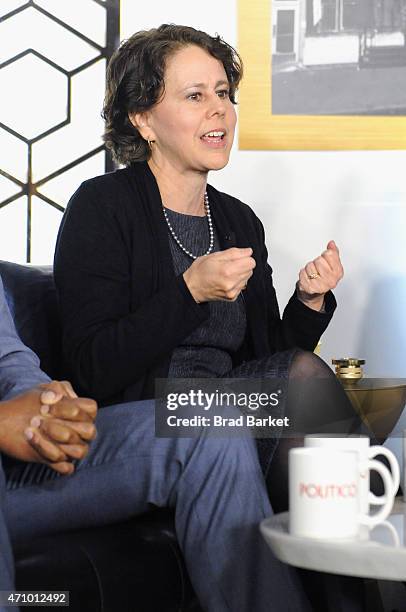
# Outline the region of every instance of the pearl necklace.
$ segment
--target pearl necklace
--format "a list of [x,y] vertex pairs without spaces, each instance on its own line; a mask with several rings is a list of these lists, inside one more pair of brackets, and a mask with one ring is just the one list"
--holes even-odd
[[[205,253],[201,254],[204,256],[210,254],[213,249],[214,245],[214,234],[209,203],[207,191],[204,196],[204,206],[208,222],[209,230],[209,246]],[[190,257],[193,259],[197,259],[201,255],[195,255],[188,250],[184,246],[180,241],[175,232],[169,220],[165,207],[163,205],[163,211],[166,222],[171,235],[180,248]]]

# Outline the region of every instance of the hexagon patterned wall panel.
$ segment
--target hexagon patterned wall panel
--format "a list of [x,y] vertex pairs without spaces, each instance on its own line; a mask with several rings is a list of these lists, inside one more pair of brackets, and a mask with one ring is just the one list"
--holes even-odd
[[113,169],[113,164],[101,140],[103,129],[101,114],[105,80],[106,63],[119,41],[119,0],[1,0],[0,5],[0,259],[44,264],[52,262],[56,235],[63,212],[70,196],[84,179]]

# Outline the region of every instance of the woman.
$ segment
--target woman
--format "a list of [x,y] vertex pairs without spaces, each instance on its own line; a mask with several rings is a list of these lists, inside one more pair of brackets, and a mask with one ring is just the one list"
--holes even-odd
[[[85,182],[74,195],[67,208],[58,239],[55,262],[55,276],[63,317],[65,353],[77,388],[105,404],[153,397],[155,378],[176,377],[329,377],[334,397],[312,399],[312,425],[316,428],[347,417],[352,425],[353,411],[328,367],[311,353],[328,324],[336,305],[331,291],[344,274],[335,242],[331,241],[324,252],[300,271],[295,292],[280,319],[262,225],[248,206],[206,184],[208,171],[222,169],[228,162],[236,125],[235,94],[242,75],[241,61],[235,50],[219,38],[187,27],[165,24],[157,29],[136,33],[120,47],[109,64],[104,112],[106,144],[124,169]],[[294,394],[279,408],[292,418],[309,412],[302,394]],[[276,447],[276,440],[258,443],[262,468],[266,475]],[[275,473],[286,482],[286,441],[274,456]],[[283,485],[282,501],[272,499],[278,509],[286,505],[286,491]]]

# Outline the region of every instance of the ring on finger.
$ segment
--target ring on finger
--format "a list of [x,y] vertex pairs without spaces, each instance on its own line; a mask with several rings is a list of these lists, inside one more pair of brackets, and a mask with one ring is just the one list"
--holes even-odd
[[309,280],[313,280],[321,276],[320,275],[318,272],[313,272],[315,273],[308,274],[308,278]]

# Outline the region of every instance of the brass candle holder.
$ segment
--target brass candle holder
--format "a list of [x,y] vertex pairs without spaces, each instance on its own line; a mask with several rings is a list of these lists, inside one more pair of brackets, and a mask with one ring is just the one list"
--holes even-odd
[[335,367],[335,372],[337,377],[348,383],[355,382],[363,378],[363,370],[362,366],[366,363],[364,359],[352,358],[342,358],[338,359],[333,359],[332,362]]

